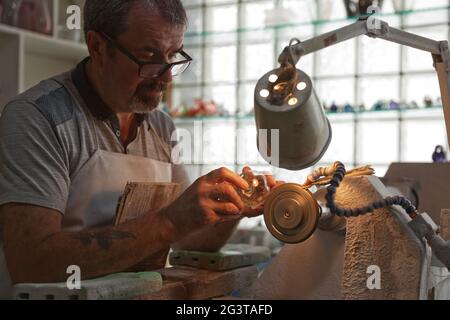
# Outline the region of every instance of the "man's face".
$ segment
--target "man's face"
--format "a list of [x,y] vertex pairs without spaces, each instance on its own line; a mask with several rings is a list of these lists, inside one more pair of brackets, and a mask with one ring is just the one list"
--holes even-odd
[[[155,78],[144,79],[139,76],[139,66],[114,47],[108,50],[113,52],[106,58],[103,73],[110,101],[114,104],[114,109],[119,112],[133,112],[142,113],[149,112],[156,108],[161,101],[163,93],[171,82],[172,78],[170,70],[159,77]],[[128,30],[117,37],[116,42],[126,49],[142,62],[150,62],[165,63],[170,62],[172,56],[179,52],[182,47],[184,36],[184,27],[171,24],[157,14],[150,12],[144,5],[136,4],[131,10],[128,16]]]

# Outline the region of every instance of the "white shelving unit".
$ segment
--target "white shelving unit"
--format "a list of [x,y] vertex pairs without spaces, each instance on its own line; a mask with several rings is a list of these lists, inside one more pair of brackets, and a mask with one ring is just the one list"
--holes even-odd
[[[64,39],[59,36],[60,26],[65,24],[67,6],[71,4],[80,4],[80,2],[65,0],[47,0],[52,13],[52,20],[53,24],[52,35],[46,35],[35,32],[22,29],[0,23],[0,112],[6,103],[20,93],[35,85],[40,81],[68,70],[71,68],[88,54],[86,46],[80,42]],[[69,32],[65,32],[65,36],[71,36]],[[81,33],[79,30],[73,32]]]

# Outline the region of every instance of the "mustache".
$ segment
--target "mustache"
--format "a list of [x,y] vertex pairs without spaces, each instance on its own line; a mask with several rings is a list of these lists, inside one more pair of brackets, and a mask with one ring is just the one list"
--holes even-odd
[[156,83],[152,83],[142,84],[143,85],[139,86],[139,90],[148,91],[161,91],[163,92],[167,90],[168,86],[167,84],[160,82],[154,82]]

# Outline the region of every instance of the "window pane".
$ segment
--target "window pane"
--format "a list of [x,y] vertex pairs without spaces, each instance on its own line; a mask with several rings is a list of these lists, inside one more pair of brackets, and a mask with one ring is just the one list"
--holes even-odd
[[[358,128],[357,147],[358,147],[357,158],[357,163],[364,164],[388,164],[392,162],[398,161],[398,150],[399,138],[398,121],[385,119],[375,119],[372,121],[361,121],[357,123]],[[373,114],[369,114],[368,116],[373,116]]]
[[366,37],[359,38],[360,43],[359,68],[361,73],[372,73],[395,72],[399,72],[400,68],[400,45],[383,40]]
[[[407,71],[420,71],[425,70],[434,71],[432,57],[430,53],[420,50],[408,47],[405,47],[404,53],[405,69]],[[406,30],[406,31],[425,37],[435,40],[439,41],[448,39],[448,30],[447,26],[433,26],[435,27],[421,28],[415,28]]]
[[410,110],[404,113],[403,112],[402,133],[403,140],[402,145],[402,161],[431,162],[431,156],[436,145],[441,145],[447,148],[447,137],[443,113],[442,109],[426,109],[421,110]]
[[197,44],[202,42],[201,32],[203,31],[203,12],[202,8],[196,8],[194,9],[190,9],[186,10],[188,18],[188,26],[185,37],[185,44]]
[[332,139],[329,147],[327,151],[321,160],[321,162],[327,162],[332,163],[336,161],[346,162],[351,163],[355,160],[353,158],[354,146],[354,128],[353,115],[341,114],[337,115],[328,115],[332,128]]
[[[429,0],[425,1],[414,1],[414,10],[421,10],[424,12],[416,12],[405,16],[405,24],[410,26],[417,25],[423,25],[429,23],[446,23],[448,18],[448,13],[445,9],[448,5],[448,0]],[[444,10],[425,10],[431,8],[440,8]]]
[[413,2],[413,8],[414,10],[431,8],[444,7],[446,7],[448,4],[448,0],[430,0],[422,1],[418,0],[414,1],[408,0],[407,1]]
[[424,74],[422,75],[409,75],[404,77],[404,83],[405,99],[407,103],[414,101],[420,106],[424,105],[423,101],[426,96],[430,96],[432,98],[433,102],[438,103],[438,99],[440,95],[439,83],[436,74]]
[[242,26],[242,32],[240,33],[241,41],[245,42],[258,41],[256,42],[267,41],[273,41],[274,35],[274,30],[270,29],[265,29],[266,23],[266,19],[267,15],[271,16],[271,13],[266,10],[271,10],[273,7],[273,1],[257,1],[259,2],[246,3],[242,4],[243,17]]
[[243,26],[245,28],[260,28],[266,26],[266,19],[268,14],[270,17],[270,12],[269,10],[273,9],[273,1],[256,1],[258,2],[247,3],[243,3],[242,5],[244,13]]
[[[212,99],[231,113],[248,114],[253,110],[255,83],[261,76],[278,65],[276,59],[292,37],[304,41],[312,37],[350,24],[351,20],[310,24],[311,20],[341,19],[346,17],[345,7],[342,0],[210,0],[182,0],[188,6],[189,26],[185,41],[186,51],[193,56],[194,62],[184,74],[174,79],[175,85],[173,96],[174,104],[193,106],[195,98]],[[402,46],[403,56],[399,56],[401,46],[384,40],[365,37],[360,37],[301,58],[297,67],[312,77],[319,98],[329,106],[333,101],[339,105],[364,103],[369,110],[377,100],[414,101],[422,107],[424,97],[430,94],[434,103],[438,104],[439,88],[430,53]],[[344,162],[351,169],[355,160],[358,165],[373,164],[379,176],[383,176],[392,161],[431,161],[431,154],[437,144],[447,145],[445,127],[441,108],[402,111],[402,122],[398,121],[399,112],[387,112],[348,114],[328,114],[333,132],[333,138],[330,146],[320,163],[325,166],[337,160]],[[235,121],[225,120],[204,122],[206,132],[194,141],[203,147],[196,160],[197,165],[189,165],[189,173],[192,178],[226,164],[238,173],[244,165],[250,165],[256,169],[269,168],[257,151],[255,121],[251,118]],[[448,10],[427,10],[434,7],[446,7],[449,0],[405,0],[407,8],[398,8],[399,0],[384,0],[382,13],[388,13],[403,9],[413,9],[425,11],[403,15],[386,15],[380,18],[393,27],[398,27],[401,19],[408,27],[407,31],[437,40],[448,40]],[[313,168],[296,172],[272,168],[272,172],[281,180],[302,183]],[[264,28],[268,24],[278,24],[278,28]],[[286,10],[273,11],[274,4]],[[203,31],[205,36],[188,36]],[[203,91],[200,86],[203,78],[206,83]],[[242,25],[237,24],[241,13]],[[356,72],[360,73],[358,78],[352,77]],[[406,75],[400,75],[401,66]],[[355,115],[360,121],[353,123]],[[207,29],[201,30],[205,21]],[[236,51],[240,40],[240,52]],[[312,74],[316,63],[316,74]],[[356,40],[359,48],[357,57]],[[355,62],[358,58],[358,71]],[[428,26],[435,23],[443,25]]]
[[203,0],[182,0],[183,5],[186,7],[194,6],[197,5],[201,5]]
[[280,0],[280,4],[283,8],[288,9],[291,14],[294,18],[296,22],[302,22],[306,23],[317,19],[317,15],[316,0]]
[[211,100],[213,101],[228,114],[236,114],[236,86],[232,85],[221,86],[217,85],[218,86],[214,86],[206,87],[205,98],[207,100]]
[[218,6],[208,7],[206,12],[207,24],[207,31],[232,31],[237,29],[237,6],[233,5],[228,5],[226,6]]
[[239,109],[238,111],[240,115],[246,115],[250,113],[253,113],[254,107],[254,93],[256,85],[256,82],[251,83],[241,84],[239,87]]
[[235,4],[239,1],[237,0],[205,0],[203,1],[209,5],[212,4],[216,4],[233,3]]
[[319,19],[322,20],[338,19],[345,18],[347,17],[344,4],[343,5],[343,1],[329,0],[318,0],[320,10],[320,14]]
[[225,42],[236,41],[236,31],[238,26],[237,23],[237,5],[227,5],[225,6],[221,6],[207,7],[205,20],[206,19],[207,31],[213,33],[213,34],[205,38],[205,42],[217,43],[221,43]]
[[[397,12],[407,10],[413,10],[415,7],[415,1],[407,0],[406,1],[402,0],[385,0],[384,3],[383,9],[383,13],[392,12]],[[388,7],[388,9],[384,11],[385,7]]]
[[399,101],[399,76],[386,76],[384,77],[366,77],[360,78],[358,83],[359,87],[359,98],[358,105],[364,104],[367,110],[371,110],[373,106],[376,102],[380,100],[389,101],[392,99],[395,101]]
[[225,46],[223,47],[215,47],[206,49],[206,77],[207,81],[236,81],[236,46]]
[[285,49],[283,48],[288,45],[291,39],[296,38],[297,38],[302,41],[305,41],[313,37],[314,37],[314,29],[313,25],[307,24],[300,24],[302,25],[287,27],[283,27],[279,29],[279,37],[283,42],[281,49]]
[[200,87],[175,87],[173,90],[173,96],[172,94],[173,102],[172,100],[173,106],[176,109],[182,106],[194,106],[195,102],[195,100],[201,98],[201,91]]
[[273,69],[274,58],[273,55],[273,44],[269,42],[270,43],[242,45],[243,55],[241,58],[241,79],[246,80],[257,80],[261,78],[266,73]]
[[[325,75],[347,75],[355,73],[355,38],[324,49],[319,51],[317,54],[317,60],[318,66],[317,74],[318,76]],[[342,27],[348,23],[328,23],[320,26],[319,31],[320,34]]]
[[333,103],[335,103],[339,105],[343,105],[347,103],[353,104],[355,99],[354,80],[353,76],[350,78],[341,78],[331,79],[323,80],[325,79],[315,81],[315,87],[320,100],[329,106]]

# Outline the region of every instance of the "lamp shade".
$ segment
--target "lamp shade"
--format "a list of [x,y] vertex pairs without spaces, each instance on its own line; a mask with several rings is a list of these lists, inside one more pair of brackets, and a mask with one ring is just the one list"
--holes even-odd
[[[280,74],[280,69],[276,69],[269,72],[258,81],[255,91],[255,117],[258,134],[257,144],[260,154],[266,161],[275,166],[291,170],[300,170],[312,166],[320,160],[329,146],[332,136],[331,127],[312,85],[312,81],[307,74],[300,70],[296,69],[296,75],[291,79],[296,79],[289,85],[289,93],[282,98],[275,96],[278,94],[274,88],[278,85],[277,81]],[[267,136],[260,133],[267,132]],[[262,140],[267,137],[266,141]]]

